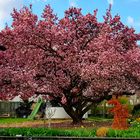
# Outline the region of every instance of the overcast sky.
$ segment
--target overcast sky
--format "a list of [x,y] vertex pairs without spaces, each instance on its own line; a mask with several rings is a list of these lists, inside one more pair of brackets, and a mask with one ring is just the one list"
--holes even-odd
[[134,27],[136,31],[136,32],[140,32],[140,0],[0,0],[0,30],[4,28],[6,23],[10,26],[10,25],[12,21],[10,14],[11,13],[13,8],[19,9],[24,5],[28,6],[31,4],[33,4],[33,12],[39,15],[41,14],[43,9],[46,4],[50,4],[54,10],[55,13],[61,18],[63,17],[64,13],[65,10],[72,6],[78,7],[82,8],[83,14],[85,14],[89,12],[92,13],[94,9],[98,9],[98,20],[101,21],[103,16],[110,2],[113,6],[112,7],[112,13],[113,15],[118,14],[120,15],[123,22],[125,24],[131,27]]

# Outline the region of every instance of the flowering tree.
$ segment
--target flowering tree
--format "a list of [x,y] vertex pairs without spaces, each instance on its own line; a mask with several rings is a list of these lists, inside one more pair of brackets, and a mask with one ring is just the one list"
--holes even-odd
[[4,55],[6,62],[1,64],[0,75],[1,75],[0,84],[1,88],[0,95],[1,99],[11,98],[17,95],[21,95],[22,98],[28,98],[36,94],[46,95],[48,99],[53,100],[62,106],[69,115],[73,119],[73,123],[81,123],[83,115],[96,103],[112,95],[124,94],[131,93],[132,90],[136,90],[139,88],[140,76],[140,50],[137,44],[137,40],[139,39],[139,35],[134,33],[134,29],[129,28],[122,23],[119,16],[112,17],[110,13],[110,9],[107,11],[103,22],[98,22],[96,17],[97,11],[96,9],[93,14],[82,15],[81,9],[75,8],[71,8],[65,11],[65,17],[59,20],[49,5],[47,5],[44,10],[40,20],[39,18],[32,13],[32,9],[25,7],[19,11],[14,10],[12,15],[13,19],[12,27],[7,27],[0,32],[0,44],[3,44],[7,49],[4,53]]

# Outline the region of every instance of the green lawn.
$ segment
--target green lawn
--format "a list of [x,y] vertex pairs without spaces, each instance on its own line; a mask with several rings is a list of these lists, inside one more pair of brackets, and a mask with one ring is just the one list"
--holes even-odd
[[111,121],[112,119],[100,117],[96,117],[90,116],[92,117],[87,118],[87,120],[92,121]]
[[[40,120],[32,120],[25,118],[0,118],[0,124],[6,124],[19,123],[31,121],[33,122],[38,121]],[[113,119],[110,119],[98,117],[90,117],[85,120],[90,121],[109,121]],[[54,120],[55,122],[58,120]],[[53,121],[53,120],[52,119],[52,121]],[[59,119],[59,121],[60,121],[60,120]],[[62,121],[62,120],[61,119],[61,121]]]
[[[4,124],[15,123],[20,123],[29,121],[29,120],[30,119],[24,118],[0,118],[0,124]],[[31,121],[32,121],[34,120],[30,120]]]

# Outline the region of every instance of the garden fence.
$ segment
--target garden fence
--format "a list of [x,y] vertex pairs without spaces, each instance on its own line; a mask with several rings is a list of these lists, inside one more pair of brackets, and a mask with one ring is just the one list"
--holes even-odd
[[15,109],[16,111],[16,107],[17,109],[20,104],[20,102],[14,102],[0,101],[0,117],[15,117],[16,116]]

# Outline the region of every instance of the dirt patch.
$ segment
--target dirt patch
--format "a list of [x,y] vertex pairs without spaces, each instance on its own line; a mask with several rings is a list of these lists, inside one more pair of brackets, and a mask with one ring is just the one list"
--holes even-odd
[[[73,127],[80,128],[91,128],[91,127],[93,128],[104,127],[102,126],[106,127],[110,127],[112,122],[110,121],[86,121],[84,120],[82,124],[79,124],[73,125],[71,120],[55,121],[52,120],[51,123],[51,128],[75,128]],[[0,124],[0,128],[13,127],[48,127],[49,123],[48,121],[37,121],[31,122],[33,121],[30,121],[21,123],[7,124]]]
[[[84,121],[82,122],[84,123],[80,124],[73,125],[71,121],[66,121],[68,122],[58,123],[51,123],[51,127],[54,128],[70,128],[77,127],[81,128],[79,127],[84,128],[88,128],[93,127],[91,128],[104,127],[102,126],[106,127],[110,127],[111,126],[111,122],[106,122],[92,121]],[[35,126],[38,127],[42,127],[42,125],[37,125],[39,126]],[[48,124],[45,124],[46,127],[48,127]]]

